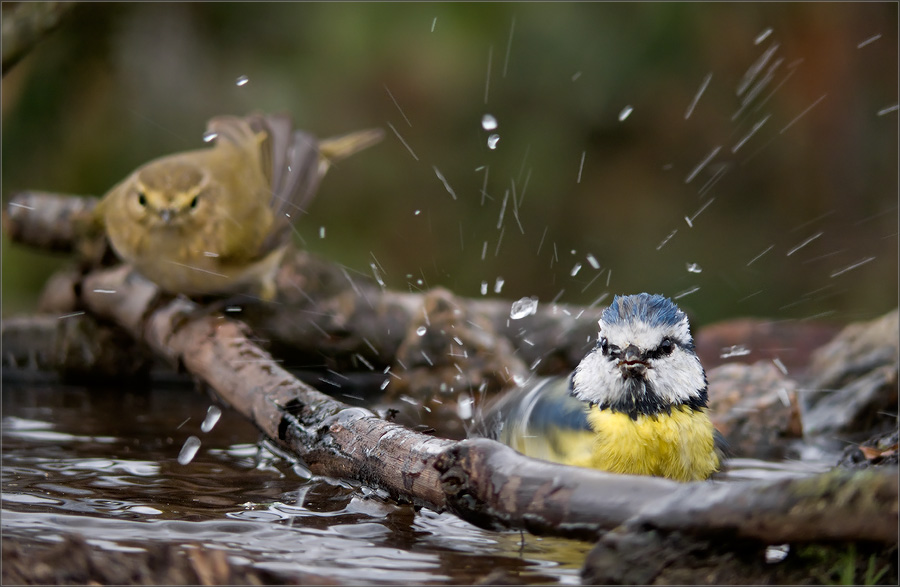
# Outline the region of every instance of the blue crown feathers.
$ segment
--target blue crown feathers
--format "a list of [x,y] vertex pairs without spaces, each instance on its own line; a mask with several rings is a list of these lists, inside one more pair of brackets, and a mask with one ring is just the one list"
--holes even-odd
[[615,296],[612,302],[601,315],[601,321],[608,324],[612,324],[636,318],[652,326],[674,326],[687,319],[686,315],[670,300],[662,295],[641,293],[636,295],[620,296]]

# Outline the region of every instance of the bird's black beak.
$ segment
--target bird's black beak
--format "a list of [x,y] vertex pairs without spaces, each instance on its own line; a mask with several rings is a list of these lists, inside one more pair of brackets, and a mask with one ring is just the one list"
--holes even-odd
[[630,345],[624,349],[623,354],[623,361],[626,363],[631,363],[642,360],[642,354],[638,348],[634,345]]
[[645,355],[639,348],[634,345],[630,345],[623,350],[619,364],[624,377],[642,377],[647,373],[648,366]]

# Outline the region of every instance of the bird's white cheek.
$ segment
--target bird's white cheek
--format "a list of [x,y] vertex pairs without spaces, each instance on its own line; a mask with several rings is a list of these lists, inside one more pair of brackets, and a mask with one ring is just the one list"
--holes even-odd
[[615,392],[622,379],[621,374],[614,364],[605,357],[598,351],[593,351],[582,360],[575,374],[574,381],[574,387],[578,396],[582,399],[599,403],[615,397]]
[[696,396],[704,385],[704,380],[702,368],[697,357],[679,350],[673,356],[658,359],[650,373],[650,381],[659,396],[671,402],[684,401]]

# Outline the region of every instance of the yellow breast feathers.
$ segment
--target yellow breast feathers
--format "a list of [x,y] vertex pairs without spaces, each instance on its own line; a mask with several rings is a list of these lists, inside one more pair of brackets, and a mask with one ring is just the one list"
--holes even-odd
[[595,433],[591,454],[588,462],[572,463],[618,473],[662,476],[680,481],[704,480],[720,467],[714,444],[714,429],[704,409],[696,410],[686,406],[673,407],[670,414],[664,412],[656,415],[639,415],[635,420],[626,414],[599,409],[595,405],[588,414],[588,420]]
[[540,381],[532,387],[510,395],[493,410],[494,428],[490,436],[511,446],[527,456],[572,465],[593,468],[616,473],[660,476],[680,481],[705,480],[719,468],[720,461],[714,440],[714,429],[705,409],[697,409],[684,405],[672,406],[670,411],[651,415],[639,414],[634,420],[627,414],[589,405],[568,393],[564,378]]

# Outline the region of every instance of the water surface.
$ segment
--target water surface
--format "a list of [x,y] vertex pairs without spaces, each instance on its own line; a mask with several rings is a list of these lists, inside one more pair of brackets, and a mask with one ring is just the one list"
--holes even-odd
[[[142,551],[151,542],[163,542],[190,549],[199,544],[227,551],[231,563],[251,565],[289,580],[300,573],[312,573],[338,582],[468,584],[490,576],[493,580],[520,583],[578,584],[578,572],[591,543],[508,532],[484,531],[453,516],[396,504],[374,491],[339,480],[310,478],[305,470],[273,455],[262,446],[260,432],[239,415],[225,408],[210,432],[202,432],[211,402],[207,395],[185,386],[161,386],[143,390],[125,387],[89,388],[52,384],[27,384],[5,381],[2,392],[2,539],[53,544],[74,532],[98,548],[124,552]],[[201,444],[191,461],[183,465],[177,460],[186,441],[193,435]]]

